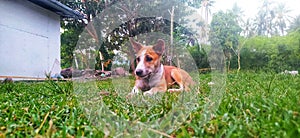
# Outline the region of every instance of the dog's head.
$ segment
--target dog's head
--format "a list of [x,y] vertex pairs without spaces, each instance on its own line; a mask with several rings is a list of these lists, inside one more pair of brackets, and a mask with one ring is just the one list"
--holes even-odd
[[149,46],[145,46],[135,41],[131,38],[130,39],[131,45],[132,45],[136,55],[136,58],[137,66],[135,70],[135,74],[139,77],[141,78],[145,78],[149,76],[157,70],[161,63],[160,64],[161,57],[164,52],[165,48],[165,45],[164,40],[160,39],[158,39],[155,45]]

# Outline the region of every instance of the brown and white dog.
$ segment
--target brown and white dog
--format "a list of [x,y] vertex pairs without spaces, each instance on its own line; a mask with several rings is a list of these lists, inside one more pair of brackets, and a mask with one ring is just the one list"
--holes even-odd
[[[185,71],[179,68],[172,66],[164,66],[161,62],[162,55],[165,49],[165,43],[163,39],[158,39],[156,44],[152,46],[145,46],[133,40],[133,38],[129,38],[135,52],[137,65],[135,71],[135,79],[136,77],[135,85],[129,95],[137,94],[141,90],[144,95],[150,95],[154,94],[158,92],[167,92],[165,91],[171,92],[188,91],[190,90],[190,86],[194,84],[194,83],[190,75]],[[168,88],[176,83],[179,87],[178,89],[173,88],[169,89]]]

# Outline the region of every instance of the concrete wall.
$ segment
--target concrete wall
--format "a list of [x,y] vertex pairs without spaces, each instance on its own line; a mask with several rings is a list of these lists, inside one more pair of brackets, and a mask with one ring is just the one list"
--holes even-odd
[[15,76],[38,77],[45,78],[45,72],[49,72],[51,69],[56,58],[60,61],[60,16],[46,9],[44,9],[26,0],[0,0],[0,12],[2,16],[0,20],[0,76]]

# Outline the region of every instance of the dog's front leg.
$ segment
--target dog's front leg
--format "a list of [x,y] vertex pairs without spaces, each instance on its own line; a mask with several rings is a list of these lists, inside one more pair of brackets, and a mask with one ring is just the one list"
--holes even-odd
[[159,90],[155,87],[153,88],[152,88],[149,90],[144,92],[143,94],[146,95],[152,95],[157,93],[158,91]]
[[135,86],[134,86],[132,90],[127,96],[127,98],[129,98],[133,96],[134,95],[138,94],[140,90]]
[[140,91],[138,87],[136,86],[134,86],[130,94],[135,95],[133,94],[138,94]]
[[166,85],[162,85],[158,87],[154,87],[147,91],[142,94],[147,95],[152,95],[157,93],[158,92],[166,92],[167,90],[167,86]]
[[163,79],[162,77],[163,81],[161,81],[158,83],[153,87],[149,90],[143,93],[145,95],[152,95],[157,93],[158,92],[166,92],[167,90],[167,85],[165,80],[163,76]]

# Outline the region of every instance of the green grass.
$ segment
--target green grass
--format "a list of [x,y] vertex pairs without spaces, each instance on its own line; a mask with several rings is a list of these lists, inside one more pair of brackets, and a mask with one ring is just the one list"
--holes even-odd
[[[104,135],[114,136],[114,133],[110,130],[101,129],[97,124],[98,118],[93,118],[87,114],[87,108],[91,113],[97,114],[101,104],[105,104],[109,110],[117,116],[126,120],[146,122],[154,121],[171,112],[175,105],[174,103],[179,99],[179,94],[160,94],[154,98],[150,97],[139,96],[135,98],[135,102],[124,97],[128,90],[119,89],[115,90],[111,85],[117,83],[110,80],[105,81],[89,82],[80,85],[81,90],[75,94],[73,86],[77,83],[67,82],[59,82],[53,81],[30,83],[20,82],[0,84],[0,137],[32,137],[36,136],[57,137],[79,137],[83,136],[88,137],[104,137]],[[210,99],[212,89],[208,84],[211,80],[212,74],[200,74],[200,92],[197,96],[197,108],[187,115],[187,120],[176,129],[169,131],[151,131],[158,134],[182,137],[260,137],[300,137],[300,76],[292,76],[261,72],[257,73],[251,72],[227,73],[226,87],[219,106],[215,112],[211,112],[207,121],[203,121],[207,103]],[[94,93],[85,93],[91,90],[89,83],[96,86]],[[131,87],[133,81],[131,80],[120,87]],[[142,134],[137,136],[152,136],[149,134],[141,132]],[[118,83],[125,82],[120,80]],[[152,106],[148,107],[150,102]]]

